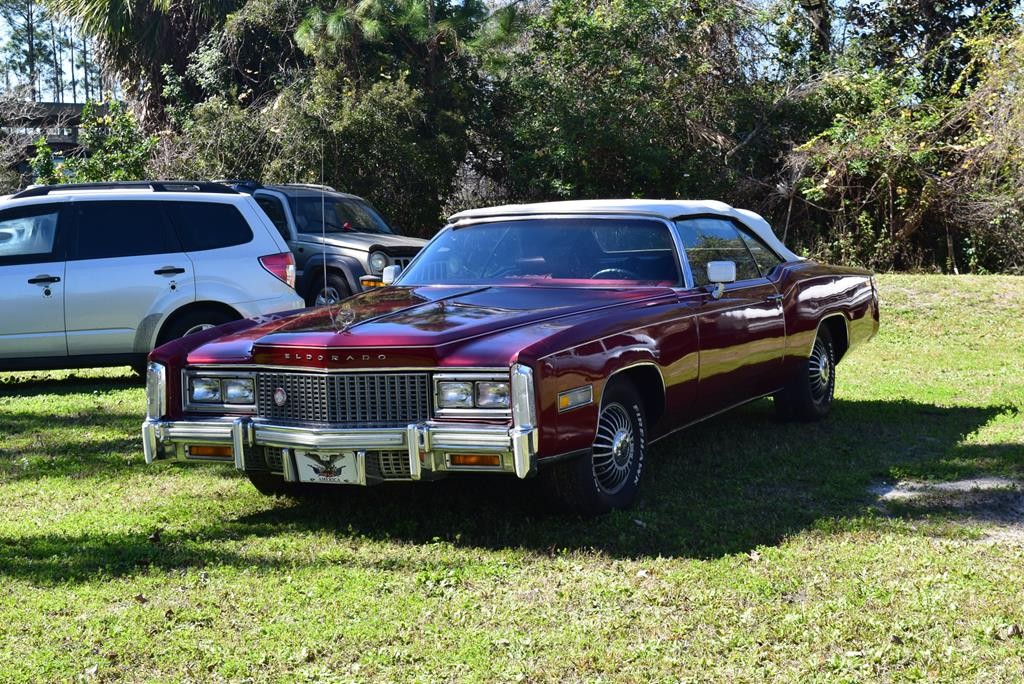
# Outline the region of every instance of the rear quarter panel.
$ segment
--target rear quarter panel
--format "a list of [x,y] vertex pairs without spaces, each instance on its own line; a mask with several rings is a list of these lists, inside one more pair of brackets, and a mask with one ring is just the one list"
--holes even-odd
[[777,276],[777,286],[783,297],[787,335],[786,356],[787,369],[809,357],[820,323],[828,318],[840,318],[845,322],[850,350],[860,346],[876,334],[879,324],[879,307],[871,272],[860,268],[830,266],[811,261],[784,264]]

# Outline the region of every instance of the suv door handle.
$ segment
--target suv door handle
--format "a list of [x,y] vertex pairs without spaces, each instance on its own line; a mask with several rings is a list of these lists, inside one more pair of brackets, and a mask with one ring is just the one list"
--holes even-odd
[[779,302],[784,299],[783,295],[779,294],[773,294],[766,297],[766,301],[773,302]]
[[186,269],[177,267],[172,267],[168,266],[155,270],[153,274],[160,275],[174,275],[186,273],[185,272]]
[[41,275],[30,279],[27,282],[30,284],[51,284],[55,283],[60,282],[61,278],[59,277],[47,275]]

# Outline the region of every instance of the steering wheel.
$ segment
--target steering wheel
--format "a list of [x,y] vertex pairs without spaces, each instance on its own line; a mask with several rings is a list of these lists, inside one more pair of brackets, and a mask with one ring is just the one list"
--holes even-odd
[[641,280],[641,278],[636,274],[625,269],[617,268],[606,268],[599,271],[590,276],[590,279],[602,279],[625,280]]

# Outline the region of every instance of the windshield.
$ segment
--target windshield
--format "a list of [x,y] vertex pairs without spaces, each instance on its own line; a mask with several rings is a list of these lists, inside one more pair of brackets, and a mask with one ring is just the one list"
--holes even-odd
[[351,232],[381,234],[394,234],[388,224],[374,209],[364,202],[353,199],[332,197],[303,196],[289,198],[299,233],[307,233],[318,234],[322,232],[333,233]]
[[681,278],[672,238],[667,225],[654,220],[640,219],[568,218],[505,221],[448,229],[429,244],[399,281],[401,285],[459,284],[568,284],[618,286],[679,285]]

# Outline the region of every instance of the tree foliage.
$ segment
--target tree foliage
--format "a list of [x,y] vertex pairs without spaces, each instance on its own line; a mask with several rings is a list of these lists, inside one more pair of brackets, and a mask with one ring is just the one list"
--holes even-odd
[[843,0],[277,0],[52,0],[102,41],[106,58],[123,76],[126,92],[148,131],[159,131],[147,172],[159,176],[242,177],[268,181],[321,181],[364,195],[410,232],[429,235],[448,212],[470,204],[582,197],[711,197],[760,210],[796,248],[822,258],[886,269],[1024,271],[1024,202],[1020,162],[1024,140],[1020,0]]
[[145,134],[133,114],[120,103],[113,102],[108,104],[86,103],[80,128],[80,141],[89,154],[74,156],[62,161],[55,160],[53,153],[43,136],[35,143],[36,155],[30,162],[37,183],[53,184],[72,182],[129,181],[147,178],[147,168],[157,144],[157,137]]

